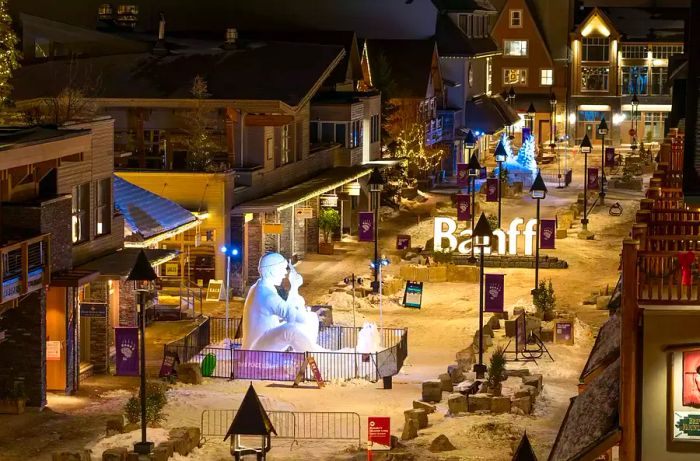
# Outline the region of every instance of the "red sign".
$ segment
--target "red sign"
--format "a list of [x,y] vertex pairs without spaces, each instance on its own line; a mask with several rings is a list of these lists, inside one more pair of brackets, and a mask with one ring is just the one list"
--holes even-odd
[[[390,417],[374,417],[370,416],[368,419],[368,440],[370,448],[375,450],[382,449],[390,449],[391,442],[390,425]],[[374,444],[380,445],[380,447],[375,447]]]

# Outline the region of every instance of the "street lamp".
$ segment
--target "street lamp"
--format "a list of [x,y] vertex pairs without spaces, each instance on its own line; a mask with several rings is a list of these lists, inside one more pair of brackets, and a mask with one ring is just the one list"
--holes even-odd
[[539,279],[539,260],[540,238],[540,201],[545,198],[546,198],[547,190],[546,186],[542,178],[540,171],[538,170],[537,175],[530,189],[530,196],[537,201],[536,210],[536,215],[537,231],[535,237],[536,252],[535,257],[535,286],[532,292],[533,296],[537,292]]
[[583,217],[581,221],[583,231],[587,231],[587,226],[588,222],[587,215],[588,210],[587,205],[588,174],[587,163],[587,156],[592,150],[592,145],[588,136],[586,132],[580,145],[580,149],[584,156],[584,196]]
[[[470,210],[471,220],[471,229],[473,234],[474,230],[475,212],[475,182],[476,178],[480,176],[481,171],[481,167],[476,155],[476,153],[472,153],[468,165],[468,176],[470,180],[471,206]],[[474,252],[472,247],[470,259],[473,263],[474,259]]]
[[226,348],[230,348],[229,325],[229,309],[230,287],[230,277],[231,257],[236,257],[239,255],[239,251],[236,247],[231,247],[221,246],[220,251],[227,257],[226,276],[226,286],[225,309],[225,338],[224,343]]
[[633,130],[631,145],[631,150],[636,150],[637,146],[637,118],[639,102],[636,91],[636,89],[631,100],[632,114],[632,132]]
[[556,107],[557,101],[554,93],[550,90],[549,100],[551,112],[550,123],[550,146],[554,145],[556,125],[555,117],[556,115]]
[[604,117],[602,117],[601,121],[598,127],[598,133],[602,138],[601,157],[602,161],[601,166],[601,181],[599,197],[600,197],[600,204],[604,206],[606,177],[605,174],[605,136],[608,132],[608,127]]
[[498,226],[499,230],[501,226],[501,211],[502,197],[501,193],[502,179],[502,165],[507,159],[507,153],[503,144],[503,139],[498,144],[494,156],[498,166],[499,175],[498,186]]
[[477,247],[480,249],[480,269],[479,284],[480,288],[479,301],[479,344],[478,363],[474,365],[474,370],[478,379],[483,379],[486,371],[486,367],[483,363],[483,354],[484,350],[483,343],[483,327],[484,295],[484,256],[485,248],[490,246],[492,236],[493,236],[489,223],[484,213],[482,212],[472,235],[472,248]]
[[370,175],[368,182],[368,186],[374,201],[374,260],[374,280],[372,283],[372,288],[375,293],[378,293],[380,288],[379,275],[379,271],[378,240],[379,211],[380,203],[380,196],[385,184],[385,182],[378,168],[376,166]]
[[153,289],[153,283],[158,277],[154,271],[143,249],[141,249],[129,274],[126,280],[133,282],[135,291],[139,294],[140,314],[139,330],[140,334],[140,395],[141,417],[141,441],[134,444],[134,452],[141,454],[150,454],[153,449],[154,443],[147,441],[146,406],[146,370],[145,335],[146,313],[146,293]]
[[[512,85],[508,93],[508,100],[511,107],[514,107],[514,102],[516,94],[515,90],[514,89]],[[511,123],[510,127],[511,129],[511,133],[510,135],[511,139],[514,138],[514,127]]]
[[534,130],[534,121],[536,112],[533,103],[531,102],[527,110],[528,122],[528,126],[531,132],[531,134]]
[[467,158],[471,157],[472,151],[475,147],[476,143],[476,137],[470,129],[465,136],[464,143],[464,148],[467,150],[468,154],[467,156],[463,156],[463,163]]

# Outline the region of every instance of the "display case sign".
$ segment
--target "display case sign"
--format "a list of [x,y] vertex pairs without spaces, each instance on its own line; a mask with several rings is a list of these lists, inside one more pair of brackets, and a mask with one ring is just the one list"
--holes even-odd
[[61,357],[61,341],[46,341],[46,361],[59,361]]
[[399,234],[396,238],[396,249],[401,250],[407,249],[410,248],[411,242],[411,236],[406,234]]
[[391,447],[390,417],[382,417],[370,416],[368,419],[368,449],[376,451],[383,450],[389,450]]
[[405,307],[414,308],[420,309],[422,304],[423,282],[407,281],[406,283],[404,295],[403,300],[403,304]]
[[554,339],[554,343],[573,345],[574,343],[574,325],[572,320],[559,320],[555,322]]

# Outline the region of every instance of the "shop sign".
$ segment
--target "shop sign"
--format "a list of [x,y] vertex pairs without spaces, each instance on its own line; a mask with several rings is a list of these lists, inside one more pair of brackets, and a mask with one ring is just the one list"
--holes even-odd
[[179,264],[177,263],[166,263],[165,266],[165,275],[168,276],[177,276],[179,271]]
[[175,365],[180,363],[178,355],[176,351],[168,350],[166,349],[161,367],[159,374],[161,378],[167,377],[173,374]]
[[337,207],[338,203],[338,196],[334,194],[324,194],[320,196],[320,206],[323,207]]
[[674,412],[674,426],[676,430],[675,439],[684,440],[700,440],[700,413],[680,412]]
[[360,194],[360,186],[359,182],[350,182],[352,183],[348,183],[343,186],[343,191],[349,195],[350,196],[359,196]]
[[280,223],[263,223],[262,228],[263,233],[268,234],[281,234],[283,230],[283,225]]
[[384,417],[370,416],[368,419],[368,437],[369,449],[377,451],[380,450],[389,450],[391,446],[390,421],[390,417]]
[[298,219],[308,219],[313,218],[313,208],[311,207],[296,207],[295,210],[295,214]]
[[56,361],[60,360],[61,356],[61,341],[46,341],[46,361]]
[[80,317],[102,318],[107,317],[107,313],[108,307],[106,303],[80,303]]
[[219,280],[209,279],[206,295],[206,301],[219,301],[221,294],[223,285],[223,281]]
[[[535,229],[537,224],[536,218],[525,222],[523,218],[512,219],[507,231],[498,228],[492,232],[498,243],[492,252],[493,245],[484,249],[486,255],[493,253],[501,255],[518,255],[519,234],[523,236],[524,246],[524,254],[528,256],[533,255],[534,239],[537,234]],[[457,223],[453,218],[445,217],[435,217],[434,222],[434,246],[433,250],[443,252],[447,250],[454,252],[455,250],[462,254],[470,254],[472,240],[470,227],[457,233]],[[443,246],[443,241],[447,239],[447,247]],[[480,249],[475,247],[475,253],[479,253]],[[458,242],[458,237],[465,239]],[[519,229],[524,225],[524,230]]]

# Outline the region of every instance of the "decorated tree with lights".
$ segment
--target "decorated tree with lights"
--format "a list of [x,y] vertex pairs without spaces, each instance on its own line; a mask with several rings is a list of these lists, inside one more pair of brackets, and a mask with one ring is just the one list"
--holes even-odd
[[445,153],[444,150],[426,145],[424,126],[420,123],[413,123],[406,129],[400,132],[395,141],[395,156],[406,160],[405,176],[410,179],[424,179],[438,168]]
[[7,117],[6,111],[9,104],[12,88],[9,82],[12,76],[12,72],[19,67],[20,54],[16,47],[18,42],[18,39],[12,27],[12,21],[7,9],[7,0],[0,0],[0,106],[3,122]]

